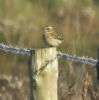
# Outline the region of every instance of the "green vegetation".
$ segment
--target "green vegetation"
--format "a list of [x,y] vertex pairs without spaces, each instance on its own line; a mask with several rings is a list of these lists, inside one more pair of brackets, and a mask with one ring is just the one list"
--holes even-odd
[[[99,42],[99,23],[99,17],[98,19],[99,14],[97,10],[98,8],[98,0],[73,0],[41,0],[9,0],[0,0],[0,19],[1,21],[5,21],[7,23],[13,22],[14,23],[20,27],[21,28],[17,31],[16,26],[14,29],[12,25],[10,28],[4,28],[2,33],[1,31],[0,34],[0,42],[6,43],[7,44],[11,44],[17,46],[30,48],[33,47],[41,47],[43,43],[42,42],[41,38],[43,31],[43,27],[48,25],[52,25],[58,33],[62,35],[64,37],[64,41],[62,45],[59,48],[61,51],[73,54],[89,56],[97,57],[97,50]],[[1,59],[5,58],[3,53],[0,54],[1,55],[0,59]],[[11,65],[12,67],[12,62]]]
[[[61,34],[64,38],[64,42],[63,43],[59,48],[59,50],[72,54],[76,54],[82,56],[82,55],[89,56],[97,57],[97,49],[99,45],[99,14],[97,9],[99,9],[99,5],[98,0],[73,0],[74,1],[70,0],[0,0],[0,21],[4,21],[8,23],[6,24],[12,23],[14,23],[10,25],[10,27],[6,25],[3,27],[3,31],[0,31],[0,42],[2,42],[8,44],[16,45],[21,47],[25,47],[29,48],[34,47],[39,48],[37,47],[42,47],[43,43],[43,42],[41,38],[44,26],[50,25],[54,27],[57,33]],[[4,63],[3,59],[4,58],[0,57],[0,60]],[[3,54],[4,53],[0,53],[0,56]],[[11,54],[10,56],[13,58],[13,57]],[[2,66],[6,66],[4,65],[2,64]]]
[[[30,48],[40,48],[44,46],[44,43],[42,38],[43,28],[50,25],[54,27],[56,32],[64,37],[64,41],[60,47],[58,47],[58,50],[74,55],[75,54],[81,56],[87,56],[95,58],[97,58],[97,52],[99,45],[99,0],[0,0],[0,43],[10,44],[16,46]],[[97,89],[96,78],[97,74],[95,68],[92,68],[87,65],[75,63],[64,61],[64,59],[59,59],[59,82],[58,86],[59,90],[59,100],[75,100],[79,100],[83,97],[81,91],[83,91],[84,85],[85,87],[84,82],[85,80],[89,81],[89,85],[87,88],[88,89],[88,93],[87,97],[93,98],[89,100],[99,100],[99,98],[97,99],[92,97],[97,95],[99,97],[98,93],[99,93],[99,86]],[[22,78],[23,80],[23,76],[27,75],[28,74],[27,70],[27,65],[28,57],[26,56],[15,55],[13,54],[7,53],[0,51],[0,74],[11,74],[14,76],[18,76]]]

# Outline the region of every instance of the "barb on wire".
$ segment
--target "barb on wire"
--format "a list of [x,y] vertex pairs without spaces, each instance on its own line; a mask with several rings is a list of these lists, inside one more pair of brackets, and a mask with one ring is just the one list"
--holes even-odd
[[78,62],[91,65],[94,66],[96,65],[98,60],[91,58],[86,57],[82,56],[84,57],[79,57],[74,55],[74,56],[64,53],[63,53],[59,51],[58,52],[58,56],[60,56],[64,58],[64,59],[69,61]]
[[30,55],[30,50],[26,49],[27,48],[22,48],[14,47],[10,45],[6,45],[2,43],[0,43],[0,50],[7,52],[11,52],[12,53],[25,55]]
[[[96,66],[97,62],[99,61],[96,59],[89,58],[84,56],[85,57],[74,56],[76,55],[72,56],[74,55],[68,55],[70,54],[63,53],[59,51],[58,50],[57,55],[62,57],[66,60],[69,61],[78,62],[91,65],[92,66]],[[30,50],[29,49],[23,48],[14,47],[10,45],[6,45],[2,43],[0,43],[0,50],[7,52],[11,52],[12,53],[26,55],[30,55]]]

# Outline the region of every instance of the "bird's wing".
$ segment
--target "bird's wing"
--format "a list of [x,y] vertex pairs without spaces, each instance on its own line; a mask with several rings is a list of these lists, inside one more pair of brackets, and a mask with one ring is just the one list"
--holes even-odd
[[52,33],[52,36],[56,39],[64,40],[63,39],[60,35],[59,35],[55,33]]

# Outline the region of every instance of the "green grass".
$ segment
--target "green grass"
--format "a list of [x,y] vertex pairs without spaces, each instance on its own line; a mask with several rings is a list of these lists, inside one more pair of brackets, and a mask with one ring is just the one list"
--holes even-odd
[[[6,19],[14,22],[18,24],[23,24],[19,27],[21,27],[21,31],[15,32],[16,31],[13,32],[8,29],[8,31],[0,33],[0,42],[8,43],[9,44],[18,45],[21,47],[27,47],[29,48],[34,47],[38,47],[42,45],[43,44],[41,38],[43,30],[43,27],[47,25],[51,25],[54,26],[54,27],[59,34],[63,35],[64,39],[64,40],[63,44],[59,47],[59,50],[72,54],[77,53],[75,54],[80,55],[91,56],[96,57],[99,41],[99,14],[98,12],[99,8],[98,3],[93,2],[93,0],[73,0],[75,1],[69,0],[41,0],[11,0],[14,2],[7,2],[7,0],[0,0],[0,20],[6,20]],[[32,29],[33,30],[29,29],[29,25],[32,24]],[[4,65],[1,66],[5,66],[5,63]],[[3,59],[1,58],[0,58],[1,60]],[[62,12],[62,16],[61,14]],[[93,19],[92,17],[93,15]],[[25,25],[24,23],[25,21]]]

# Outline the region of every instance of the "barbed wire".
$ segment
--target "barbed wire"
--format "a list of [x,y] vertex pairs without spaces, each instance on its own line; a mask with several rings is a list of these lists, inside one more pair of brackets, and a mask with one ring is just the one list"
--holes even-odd
[[[96,59],[94,59],[90,57],[91,58],[85,57],[86,56],[80,57],[75,55],[71,55],[64,53],[63,53],[59,51],[58,50],[57,55],[64,58],[65,60],[74,62],[78,62],[86,64],[93,66],[95,66],[97,64],[98,60]],[[30,55],[30,50],[32,49],[22,48],[14,47],[10,45],[6,45],[2,43],[0,43],[0,50],[7,52],[11,52],[12,53],[26,55]]]
[[30,50],[25,48],[14,47],[11,45],[6,45],[2,43],[0,43],[0,50],[7,52],[11,52],[12,53],[25,55],[30,55]]
[[98,60],[94,59],[90,57],[91,58],[85,57],[86,56],[80,57],[75,55],[71,55],[64,53],[63,53],[59,51],[58,52],[58,56],[60,56],[64,58],[65,60],[74,62],[78,62],[86,64],[93,66],[95,66],[97,64]]

